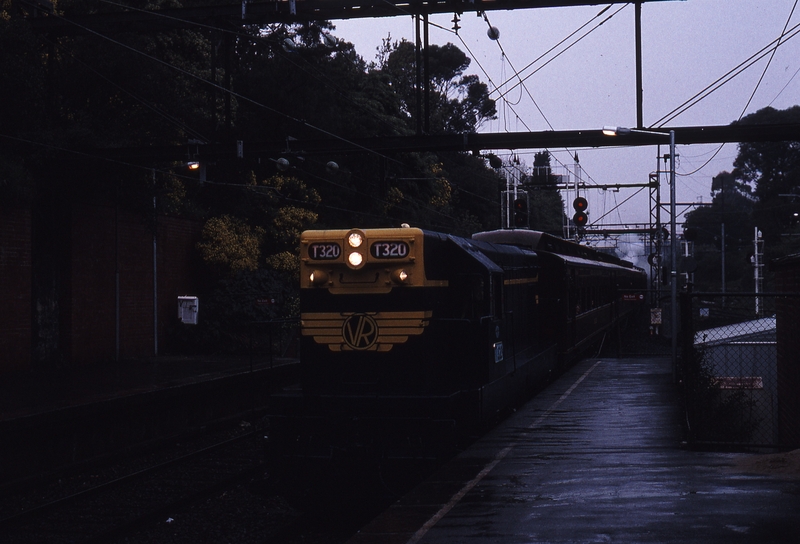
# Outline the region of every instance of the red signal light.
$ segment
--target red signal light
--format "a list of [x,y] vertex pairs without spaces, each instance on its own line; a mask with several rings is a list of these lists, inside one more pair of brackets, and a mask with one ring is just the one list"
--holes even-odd
[[587,213],[588,207],[588,201],[583,197],[576,197],[573,202],[573,207],[576,212],[573,217],[573,222],[577,228],[581,228],[585,227],[588,223],[588,217]]
[[528,207],[527,198],[518,198],[513,202],[514,210],[514,227],[528,227]]

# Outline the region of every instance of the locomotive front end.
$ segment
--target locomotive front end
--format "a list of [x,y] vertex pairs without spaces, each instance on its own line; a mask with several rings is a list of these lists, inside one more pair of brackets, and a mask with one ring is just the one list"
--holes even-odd
[[330,353],[349,352],[389,352],[395,345],[406,343],[410,337],[421,335],[430,320],[431,311],[425,308],[417,291],[422,288],[439,285],[443,282],[426,281],[422,256],[424,239],[422,230],[409,228],[398,229],[307,231],[301,236],[301,333],[310,352],[324,358]]
[[338,443],[343,450],[366,436],[371,443],[387,443],[412,436],[441,434],[443,427],[453,426],[452,384],[452,365],[443,363],[445,348],[436,319],[447,294],[447,278],[431,279],[426,276],[425,261],[426,232],[415,228],[305,231],[301,236],[301,348],[302,390],[306,416],[302,424],[323,443]]

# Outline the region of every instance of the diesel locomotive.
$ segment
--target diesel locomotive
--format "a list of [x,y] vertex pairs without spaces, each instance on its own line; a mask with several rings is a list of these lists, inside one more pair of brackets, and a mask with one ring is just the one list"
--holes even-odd
[[289,442],[314,444],[323,456],[359,443],[393,449],[400,443],[423,441],[491,420],[497,413],[523,399],[532,389],[597,342],[633,310],[636,297],[622,295],[646,288],[645,273],[624,261],[548,234],[526,230],[503,230],[478,233],[470,239],[414,228],[310,230],[301,234],[301,355],[302,391],[283,429],[299,435]]

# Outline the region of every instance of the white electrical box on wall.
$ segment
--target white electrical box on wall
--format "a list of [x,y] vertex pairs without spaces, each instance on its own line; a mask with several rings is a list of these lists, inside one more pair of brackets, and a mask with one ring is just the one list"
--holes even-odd
[[197,296],[178,296],[178,318],[182,323],[191,324],[197,324],[198,308],[199,301]]

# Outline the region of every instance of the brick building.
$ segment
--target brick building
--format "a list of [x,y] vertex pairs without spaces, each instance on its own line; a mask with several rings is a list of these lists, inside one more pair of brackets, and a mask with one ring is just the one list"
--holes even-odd
[[177,296],[191,294],[197,287],[195,246],[200,237],[201,223],[192,220],[170,217],[147,217],[107,205],[77,202],[59,210],[56,220],[41,211],[28,208],[0,208],[0,374],[52,364],[86,365],[111,360],[150,356],[169,342],[169,332],[177,318]]

